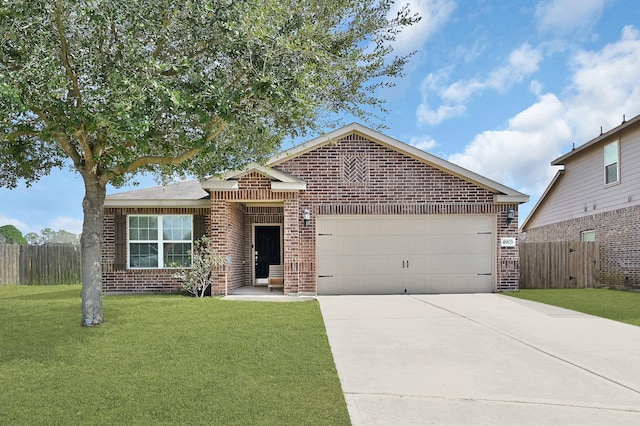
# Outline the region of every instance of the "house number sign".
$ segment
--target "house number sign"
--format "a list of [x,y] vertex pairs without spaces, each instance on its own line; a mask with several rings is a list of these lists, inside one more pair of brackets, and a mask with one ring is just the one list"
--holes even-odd
[[516,238],[514,237],[504,237],[506,238],[501,238],[501,247],[515,247],[516,245]]

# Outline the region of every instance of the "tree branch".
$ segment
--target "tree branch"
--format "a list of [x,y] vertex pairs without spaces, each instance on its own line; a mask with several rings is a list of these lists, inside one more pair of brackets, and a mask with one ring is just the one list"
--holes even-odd
[[[188,150],[177,156],[144,156],[136,159],[127,166],[119,166],[111,172],[103,174],[100,178],[100,184],[105,185],[112,179],[117,176],[121,176],[127,173],[134,173],[142,167],[153,165],[179,165],[184,162],[193,158],[203,151],[205,147],[196,147]],[[207,130],[208,134],[205,138],[205,142],[210,142],[216,137],[221,134],[228,124],[219,117],[214,117],[211,120]]]
[[152,55],[153,59],[157,59],[164,48],[166,43],[166,37],[162,36],[162,31],[166,30],[169,26],[171,22],[170,18],[170,14],[169,5],[165,0],[165,12],[163,18],[161,37]]
[[76,108],[80,108],[82,105],[82,97],[80,92],[78,79],[70,64],[68,55],[69,53],[69,47],[64,31],[64,26],[62,18],[62,0],[56,0],[56,26],[59,34],[61,47],[60,53],[61,55],[61,59],[67,75],[71,80],[73,87],[73,92],[76,103]]
[[23,136],[36,137],[40,134],[38,132],[34,130],[21,129],[15,131],[3,134],[0,134],[2,136],[1,139],[14,140]]
[[80,147],[84,153],[83,157],[86,167],[90,170],[95,173],[98,166],[94,159],[94,154],[92,148],[86,139],[84,130],[84,126],[80,126],[82,127],[76,131],[75,135],[78,140]]
[[55,133],[55,138],[58,143],[65,153],[70,157],[73,162],[76,168],[80,173],[81,162],[82,164],[82,158],[77,151],[71,142],[66,134],[62,133]]
[[[66,154],[67,154],[74,164],[75,167],[79,170],[80,165],[82,158],[65,133],[59,132],[53,132],[55,139]],[[45,111],[34,109],[33,113],[37,115],[48,127],[52,127],[52,120],[50,119]]]

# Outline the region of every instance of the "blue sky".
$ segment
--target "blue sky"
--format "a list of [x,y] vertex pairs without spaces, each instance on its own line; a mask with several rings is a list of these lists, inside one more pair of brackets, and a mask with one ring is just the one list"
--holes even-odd
[[[383,122],[364,123],[371,127],[382,124],[386,134],[530,195],[532,200],[519,208],[522,222],[556,172],[549,164],[552,160],[599,135],[601,126],[605,132],[621,123],[624,114],[628,119],[640,113],[640,9],[636,0],[549,0],[537,1],[469,0],[410,0],[411,8],[423,17],[421,22],[401,34],[395,46],[398,53],[417,51],[395,88],[382,90],[379,95],[387,100],[388,113]],[[24,233],[37,232],[46,227],[77,233],[81,232],[83,185],[79,176],[68,170],[54,172],[29,188],[0,189],[0,225],[13,224]],[[142,187],[155,186],[151,178],[142,178]]]

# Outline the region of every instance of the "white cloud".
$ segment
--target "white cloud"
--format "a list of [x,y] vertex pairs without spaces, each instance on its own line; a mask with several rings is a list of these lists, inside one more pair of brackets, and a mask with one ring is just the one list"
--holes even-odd
[[621,39],[614,43],[609,44],[599,51],[580,51],[572,59],[573,73],[569,92],[571,96],[566,100],[567,114],[576,129],[576,137],[581,142],[585,142],[598,135],[602,125],[604,132],[621,123],[624,113],[628,119],[640,112],[640,81],[637,74],[640,69],[640,31],[628,25],[622,31]]
[[50,221],[48,227],[54,230],[58,231],[63,230],[76,234],[80,234],[82,231],[82,227],[83,221],[79,219],[70,217],[59,216],[55,218]]
[[442,99],[446,101],[461,103],[465,102],[475,93],[489,88],[499,91],[504,91],[516,84],[521,82],[530,75],[536,72],[543,57],[540,50],[532,48],[529,44],[525,43],[511,52],[507,61],[505,64],[492,70],[484,80],[473,79],[466,81],[459,81],[452,84],[443,91],[442,95]]
[[572,131],[563,117],[563,104],[553,93],[540,96],[537,102],[511,119],[505,130],[486,131],[476,136],[463,152],[451,155],[448,160],[456,164],[527,193],[541,193],[555,172],[549,165],[550,161],[561,154],[561,147],[571,140]]
[[421,135],[423,136],[411,137],[409,141],[409,144],[423,151],[427,152],[438,146],[437,142],[431,137],[427,135]]
[[82,226],[83,220],[71,217],[59,216],[52,219],[47,223],[30,226],[20,220],[0,215],[0,226],[7,225],[13,225],[25,235],[30,232],[40,233],[41,230],[45,228],[50,228],[56,231],[64,230],[76,234],[80,234],[82,231]]
[[549,33],[558,36],[566,36],[572,34],[583,34],[588,33],[588,29],[599,19],[602,13],[606,0],[548,0],[539,4],[536,9],[536,16],[538,31],[545,33]]
[[601,124],[605,132],[621,123],[623,113],[629,119],[640,113],[640,81],[637,77],[640,66],[640,31],[630,26],[624,28],[619,41],[611,43],[598,51],[579,51],[570,60],[573,70],[570,87],[563,91],[562,97],[550,93],[542,94],[543,88],[542,83],[533,80],[528,88],[538,96],[538,101],[509,120],[504,130],[492,130],[479,133],[461,152],[449,156],[448,160],[531,195],[533,201],[523,209],[523,215],[533,205],[549,183],[556,171],[549,163],[566,152],[570,143],[575,142],[577,146],[598,136]]
[[405,54],[415,50],[419,50],[429,38],[443,26],[448,20],[456,6],[455,2],[451,0],[411,0],[395,2],[390,11],[390,15],[394,17],[401,8],[408,4],[411,14],[417,13],[422,19],[417,23],[409,27],[404,28],[401,33],[397,36],[394,46],[395,51],[400,54]]
[[[416,114],[419,123],[432,125],[440,123],[447,119],[465,114],[466,108],[465,104],[476,93],[488,89],[503,92],[522,81],[537,71],[543,58],[541,51],[525,43],[511,52],[505,64],[494,69],[484,78],[475,78],[468,80],[461,80],[448,85],[444,84],[449,78],[451,69],[444,69],[426,76],[421,85],[422,101],[418,107]],[[436,108],[431,107],[430,98],[438,98],[440,105]]]
[[416,113],[419,123],[433,125],[438,124],[450,118],[463,115],[467,108],[463,105],[456,105],[452,106],[442,105],[437,108],[439,109],[432,109],[424,102],[419,105]]
[[18,229],[24,234],[25,234],[32,231],[27,224],[17,219],[15,219],[0,215],[0,226],[8,225],[12,225],[16,227]]

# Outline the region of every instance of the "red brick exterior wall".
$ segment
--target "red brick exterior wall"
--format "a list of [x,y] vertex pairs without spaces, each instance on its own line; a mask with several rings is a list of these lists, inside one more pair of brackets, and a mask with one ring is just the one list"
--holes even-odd
[[539,242],[580,241],[582,231],[595,230],[596,241],[600,243],[600,283],[605,286],[623,286],[640,288],[640,205],[625,208],[569,220],[526,230],[526,242]]
[[[212,191],[212,223],[230,230],[244,226],[245,246],[243,264],[244,276],[227,274],[228,288],[252,284],[252,223],[279,223],[283,224],[285,284],[285,294],[316,293],[315,217],[319,215],[344,214],[495,214],[497,223],[496,252],[497,290],[514,290],[518,288],[518,248],[500,248],[500,237],[517,237],[517,205],[494,204],[494,194],[485,189],[397,152],[374,143],[361,136],[354,134],[342,139],[286,161],[275,168],[304,180],[308,190],[299,192],[271,192],[269,178],[258,173],[249,173],[238,180],[238,191]],[[283,203],[283,207],[246,207],[244,225],[229,213],[230,206],[248,201],[276,201]],[[311,226],[303,226],[301,218],[305,208],[312,212]],[[510,225],[506,225],[507,208],[515,209],[516,217]],[[232,246],[227,237],[220,239],[220,250],[231,250]]]
[[[207,226],[217,253],[231,255],[231,263],[214,272],[213,294],[223,294],[237,287],[253,284],[253,226],[260,223],[281,224],[283,233],[283,261],[285,276],[285,294],[316,293],[316,252],[315,227],[317,215],[367,214],[378,215],[445,214],[495,214],[497,226],[496,245],[497,290],[514,290],[518,288],[518,248],[500,248],[500,237],[517,237],[517,205],[494,204],[494,194],[483,188],[393,150],[374,143],[359,135],[353,134],[340,140],[287,160],[275,168],[307,182],[307,191],[275,192],[271,190],[271,179],[259,173],[249,173],[238,180],[238,190],[212,191]],[[114,291],[176,291],[180,287],[167,271],[111,271],[108,266],[112,248],[108,242],[114,214],[109,208],[105,221],[105,287]],[[311,222],[308,227],[303,224],[302,213],[306,208],[312,212]],[[506,225],[507,208],[515,209],[516,217],[510,225]],[[174,210],[157,209],[161,213],[168,213]],[[250,203],[271,204],[266,207]]]
[[116,215],[147,214],[172,214],[205,215],[205,228],[210,230],[210,221],[208,215],[208,209],[204,208],[109,208],[105,209],[103,234],[102,267],[103,272],[102,281],[103,292],[116,293],[122,292],[131,293],[172,293],[179,292],[181,288],[180,282],[172,277],[177,269],[120,269],[115,267],[116,246],[115,241],[116,232],[115,219]]

